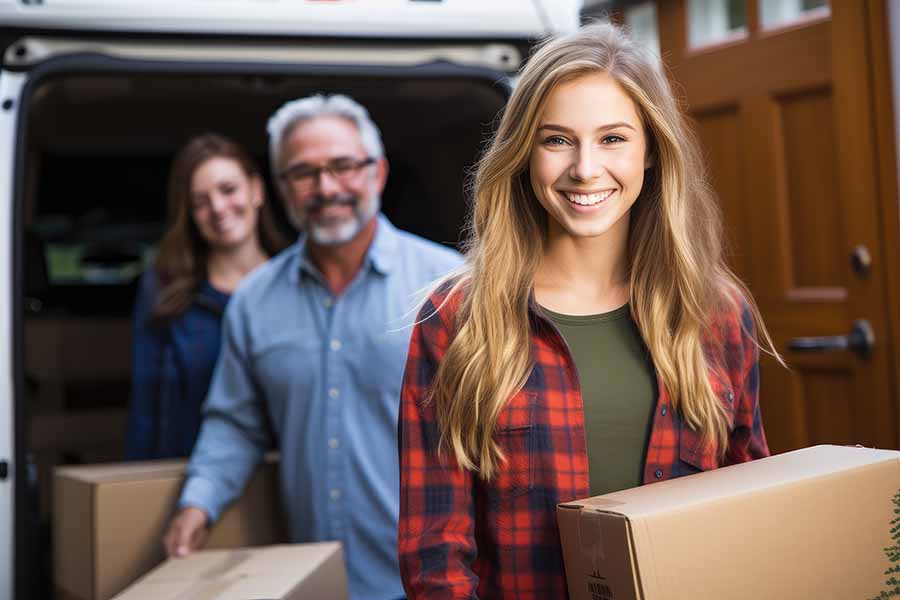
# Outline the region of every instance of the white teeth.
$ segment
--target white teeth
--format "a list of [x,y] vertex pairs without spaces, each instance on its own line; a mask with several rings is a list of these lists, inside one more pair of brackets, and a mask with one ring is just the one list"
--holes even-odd
[[584,206],[588,206],[596,204],[606,199],[612,194],[613,190],[607,190],[602,192],[589,194],[580,194],[569,192],[563,192],[567,199],[572,202]]

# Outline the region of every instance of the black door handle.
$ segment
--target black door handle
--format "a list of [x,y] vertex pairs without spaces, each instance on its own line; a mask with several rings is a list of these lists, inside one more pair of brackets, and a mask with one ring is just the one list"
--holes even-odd
[[866,360],[871,354],[875,344],[875,334],[871,325],[866,319],[855,320],[849,335],[795,338],[787,344],[788,350],[800,352],[825,352],[850,350]]

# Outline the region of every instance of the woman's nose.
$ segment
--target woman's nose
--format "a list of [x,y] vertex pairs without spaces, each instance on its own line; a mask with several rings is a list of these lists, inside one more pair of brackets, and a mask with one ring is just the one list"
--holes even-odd
[[588,146],[582,146],[575,155],[573,163],[570,169],[570,176],[573,180],[580,181],[590,181],[597,178],[603,171],[603,167],[602,162],[598,154],[594,152],[592,148]]
[[212,194],[209,198],[209,205],[211,212],[215,214],[219,214],[225,209],[226,205],[226,198],[220,194]]

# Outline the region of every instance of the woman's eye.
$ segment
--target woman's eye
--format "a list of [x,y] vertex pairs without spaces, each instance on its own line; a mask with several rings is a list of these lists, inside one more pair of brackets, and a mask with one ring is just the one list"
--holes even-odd
[[559,136],[551,136],[543,140],[544,145],[557,146],[569,144],[566,139]]
[[226,185],[221,187],[221,190],[223,194],[230,195],[236,191],[236,186],[230,185]]
[[615,143],[624,142],[625,138],[619,135],[615,134],[611,134],[606,136],[602,138],[601,143],[606,144],[611,144]]

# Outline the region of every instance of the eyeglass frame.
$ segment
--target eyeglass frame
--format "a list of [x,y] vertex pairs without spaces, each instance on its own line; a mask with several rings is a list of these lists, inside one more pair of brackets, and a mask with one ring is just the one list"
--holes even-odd
[[[278,173],[278,177],[284,181],[295,189],[313,189],[317,185],[321,178],[322,173],[326,172],[337,181],[346,182],[359,173],[361,169],[376,163],[378,159],[369,155],[368,157],[358,160],[350,158],[338,158],[325,165],[314,167],[310,165],[308,175],[312,176],[307,185],[291,180],[290,173],[303,165],[295,165],[284,170]],[[336,166],[335,162],[348,160],[353,163],[344,174],[339,175],[334,170]]]

